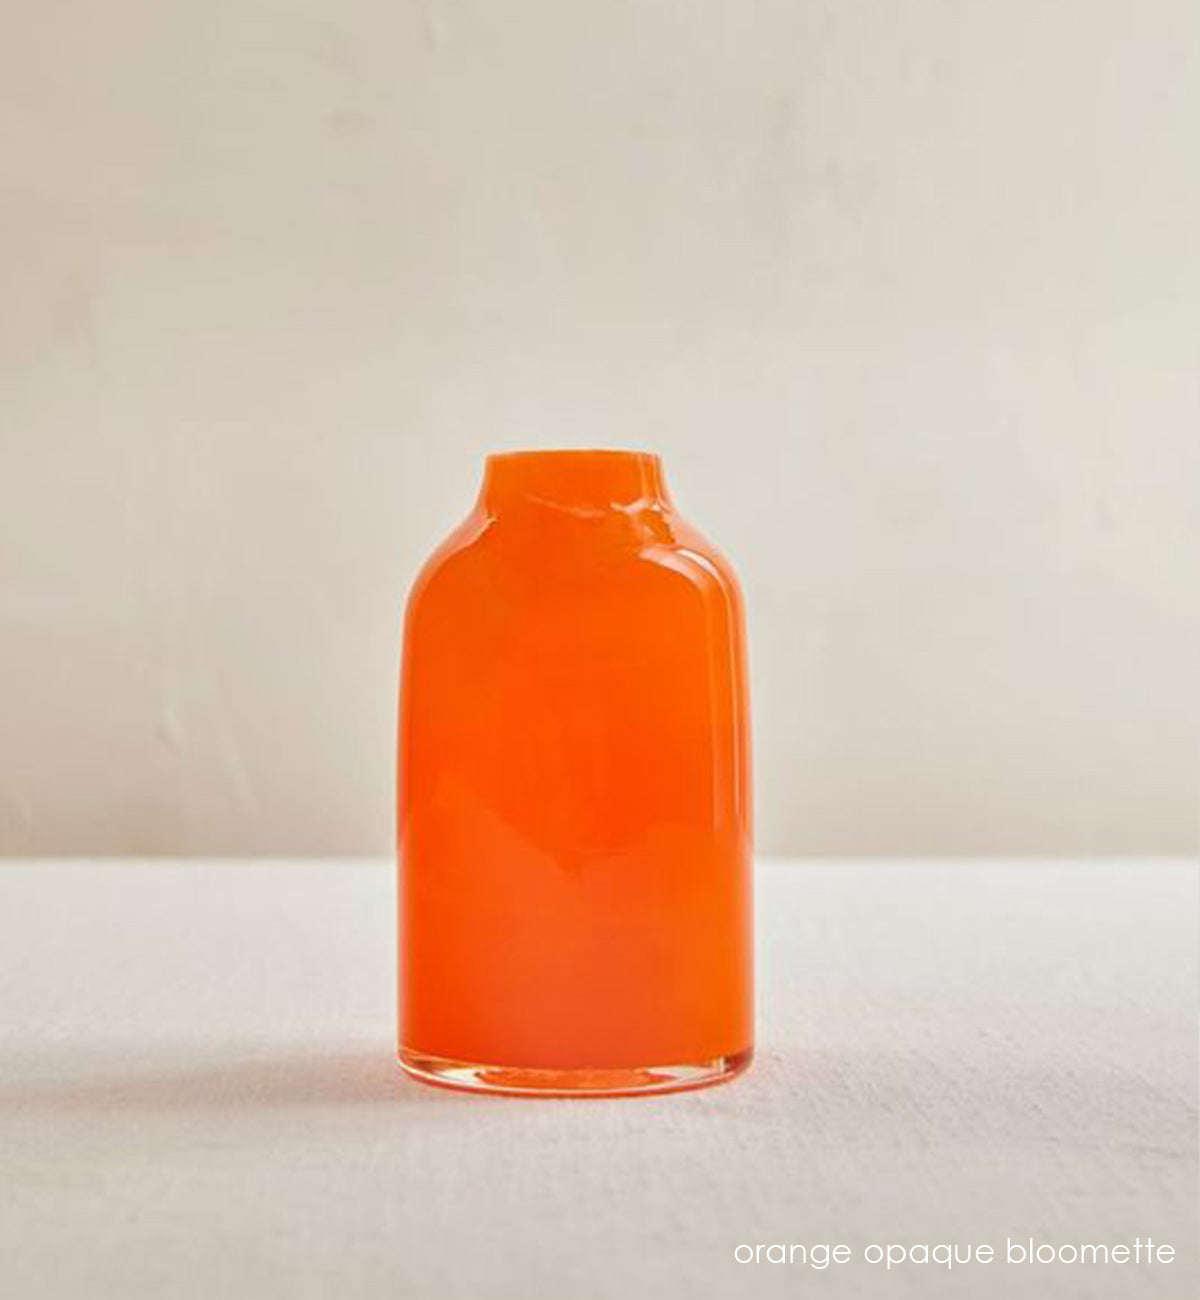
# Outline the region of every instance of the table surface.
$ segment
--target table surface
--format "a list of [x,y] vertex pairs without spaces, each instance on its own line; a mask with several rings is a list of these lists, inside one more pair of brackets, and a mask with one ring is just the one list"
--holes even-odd
[[[611,1100],[482,1098],[422,1087],[400,1077],[393,1063],[393,901],[391,870],[380,862],[105,861],[0,864],[0,1294],[19,1300],[253,1297],[262,1300],[435,1296],[445,1299],[763,1295],[1193,1296],[1197,1280],[1197,867],[1185,862],[767,862],[757,868],[759,1050],[754,1069],[731,1085],[675,1096]],[[867,1245],[1051,1243],[1130,1243],[1148,1236],[1177,1248],[1174,1264],[901,1266],[889,1271],[860,1259]],[[737,1264],[738,1245],[847,1243],[848,1264]]]

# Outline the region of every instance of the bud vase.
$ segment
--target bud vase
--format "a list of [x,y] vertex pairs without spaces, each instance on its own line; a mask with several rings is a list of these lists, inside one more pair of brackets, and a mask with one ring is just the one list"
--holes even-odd
[[426,1082],[481,1091],[538,1095],[620,1095],[698,1087],[730,1078],[748,1064],[753,1051],[751,845],[749,730],[742,603],[734,574],[719,553],[675,511],[656,455],[627,451],[535,451],[491,455],[474,510],[427,562],[410,593],[405,620],[399,727],[399,1059],[406,1072]]

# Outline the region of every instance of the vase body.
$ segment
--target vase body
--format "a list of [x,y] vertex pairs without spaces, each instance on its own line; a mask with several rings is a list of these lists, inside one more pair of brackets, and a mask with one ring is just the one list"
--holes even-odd
[[410,594],[405,621],[399,728],[398,831],[400,970],[399,1058],[407,1071],[429,1082],[500,1092],[618,1094],[696,1086],[730,1077],[749,1062],[752,1051],[751,805],[747,692],[741,596],[728,564],[677,513],[664,487],[658,458],[642,452],[514,452],[490,457],[475,510],[427,562]]

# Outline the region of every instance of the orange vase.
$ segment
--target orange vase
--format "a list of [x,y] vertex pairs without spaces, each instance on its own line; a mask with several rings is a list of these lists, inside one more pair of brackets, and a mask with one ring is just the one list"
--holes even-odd
[[750,1063],[753,1042],[750,770],[742,604],[736,580],[721,556],[674,511],[656,455],[623,451],[547,451],[491,455],[475,509],[423,567],[409,598],[405,626],[399,733],[398,829],[400,949],[399,1059],[408,1073],[428,1082],[494,1092],[609,1095],[695,1087],[728,1078]]

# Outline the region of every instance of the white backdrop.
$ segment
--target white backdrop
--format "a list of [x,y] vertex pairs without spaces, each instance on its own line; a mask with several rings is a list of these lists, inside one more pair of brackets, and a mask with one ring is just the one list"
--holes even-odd
[[631,446],[661,451],[679,505],[730,554],[745,580],[751,620],[759,840],[763,850],[832,853],[1185,851],[1195,840],[1200,533],[1199,6],[1189,0],[347,0],[7,1],[0,13],[0,852],[364,852],[390,844],[395,658],[402,593],[424,554],[470,505],[484,451],[515,446]]

